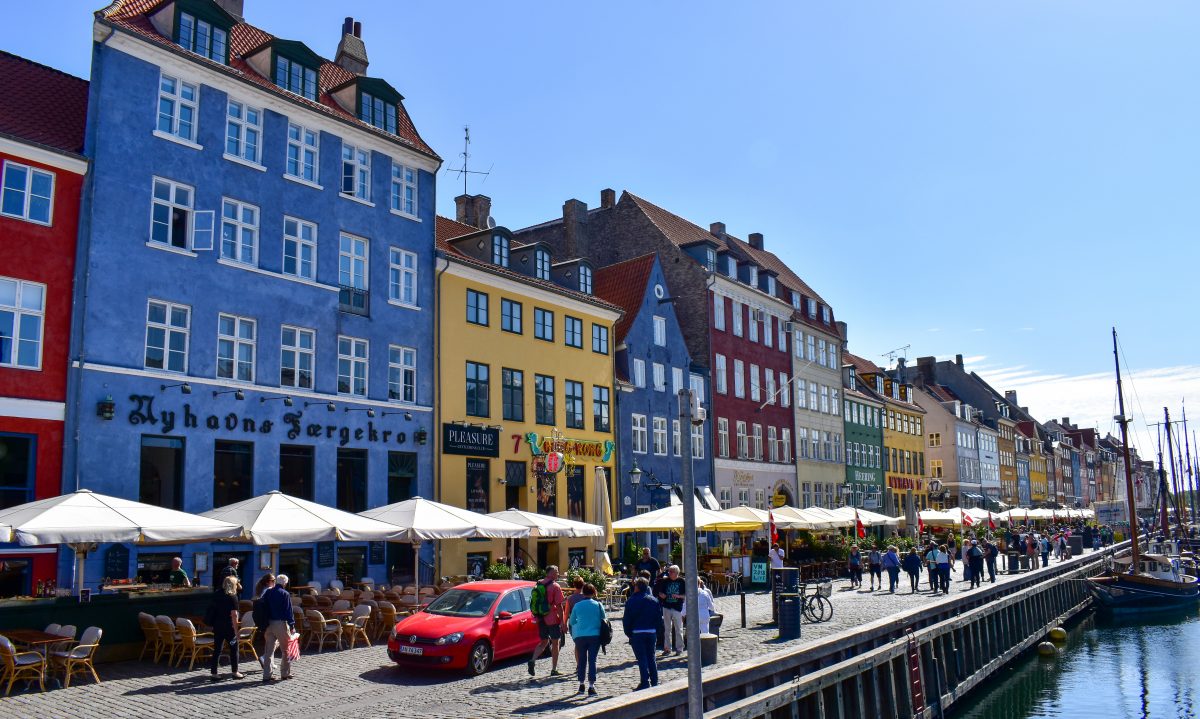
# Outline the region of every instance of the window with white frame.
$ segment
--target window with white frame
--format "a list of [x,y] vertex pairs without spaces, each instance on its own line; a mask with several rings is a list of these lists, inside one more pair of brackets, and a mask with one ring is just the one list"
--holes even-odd
[[342,234],[339,239],[339,285],[344,288],[359,290],[366,290],[368,286],[368,239]]
[[755,500],[756,504],[755,506],[759,509],[766,509],[765,490],[761,489],[755,489]]
[[776,404],[776,387],[774,371],[769,368],[765,370],[765,379],[766,401],[771,404]]
[[226,29],[213,25],[207,21],[187,12],[180,11],[178,17],[178,27],[177,42],[183,48],[220,64],[227,64],[228,35]]
[[645,361],[641,359],[634,359],[632,364],[633,370],[633,381],[635,386],[639,388],[643,388],[646,386],[645,365]]
[[50,172],[14,162],[10,160],[4,160],[3,167],[2,196],[0,198],[0,214],[42,224],[51,224],[55,175]]
[[777,434],[776,426],[767,426],[767,440],[768,460],[771,462],[775,462],[779,461]]
[[820,388],[820,411],[823,413],[829,413],[829,387],[822,385]]
[[810,449],[809,457],[812,459],[817,460],[821,459],[820,450],[820,432],[814,429],[809,433]]
[[732,312],[732,332],[734,336],[743,337],[743,305],[739,302],[735,300],[731,300]]
[[804,355],[804,340],[805,334],[800,331],[795,331],[793,334],[793,348],[795,357],[803,359]]
[[191,231],[194,193],[190,186],[159,178],[153,178],[152,218],[150,240],[163,245],[183,249],[188,249]]
[[753,443],[752,447],[753,451],[752,457],[757,460],[763,460],[763,429],[761,424],[754,424],[752,428],[752,435]]
[[727,255],[726,268],[727,275],[736,279],[738,272],[738,266],[736,258]]
[[[147,322],[144,367],[148,369],[158,369],[173,372],[186,373],[190,332],[190,307],[183,305],[156,300],[149,300],[147,308]],[[3,335],[6,323],[4,319],[4,298],[0,296],[0,334]],[[4,280],[0,280],[0,295],[4,293]],[[4,341],[0,336],[0,345]]]
[[749,457],[749,448],[747,430],[747,423],[744,421],[736,421],[736,433],[738,457],[744,459]]
[[772,275],[767,275],[767,293],[773,296],[777,295],[776,294],[776,278]]
[[413,348],[394,345],[389,345],[388,394],[389,399],[415,404],[416,376],[417,371],[416,364],[417,349]]
[[393,162],[391,166],[390,203],[392,210],[409,216],[416,217],[418,213],[417,208],[418,173],[416,169],[397,163]]
[[343,143],[342,152],[342,172],[341,193],[364,201],[370,201],[370,186],[371,182],[370,161],[370,151],[357,148],[352,145]]
[[792,461],[792,447],[791,430],[788,428],[781,428],[781,438],[780,442],[781,448],[781,461],[787,463]]
[[683,369],[678,367],[672,367],[672,394],[677,396],[679,392],[683,389]]
[[245,382],[253,382],[255,378],[256,323],[253,319],[220,313],[218,323],[217,364],[216,377]]
[[714,329],[724,331],[726,327],[725,316],[725,299],[723,296],[713,293]]
[[838,360],[838,346],[836,342],[830,341],[828,345],[828,351],[829,355],[828,360],[828,366],[834,369],[838,369],[840,368]]
[[728,390],[728,385],[726,357],[722,354],[716,354],[714,366],[715,370],[714,375],[715,391],[720,394],[727,394]]
[[368,361],[368,340],[344,336],[338,336],[338,355],[337,390],[338,394],[366,397],[367,393]]
[[745,398],[745,380],[744,375],[745,369],[743,361],[735,358],[734,363],[733,379],[734,385],[734,396],[738,398]]
[[720,505],[723,510],[727,510],[732,507],[731,496],[731,487],[721,487],[718,489],[719,493],[719,499]]
[[722,457],[729,457],[729,432],[728,419],[724,418],[718,418],[717,423],[718,455]]
[[818,365],[822,367],[827,366],[826,340],[820,339],[818,342],[818,353],[817,357]]
[[739,506],[748,506],[749,502],[749,489],[739,488],[738,493],[738,498]]
[[667,421],[665,417],[653,417],[653,440],[654,454],[664,456],[668,454],[667,441]]
[[258,235],[259,227],[259,209],[255,206],[227,198],[222,198],[221,257],[241,263],[251,265],[257,264]]
[[666,321],[664,317],[653,316],[653,333],[654,345],[666,347]]
[[389,254],[389,297],[391,301],[411,306],[417,306],[417,255],[411,252],[392,247]]
[[262,111],[234,100],[229,100],[227,106],[225,154],[255,164],[261,164]]
[[183,81],[163,73],[160,78],[157,118],[157,130],[168,135],[190,142],[195,141],[198,94],[196,85]]
[[808,395],[807,388],[808,384],[805,379],[796,379],[796,404],[797,408],[804,409],[808,408],[808,403],[807,399]]
[[682,441],[681,426],[681,421],[678,419],[672,419],[672,454],[677,457],[682,456],[682,450],[681,445]]
[[748,338],[750,342],[757,342],[759,338],[759,322],[756,318],[761,311],[754,308],[749,308],[749,315]]
[[585,265],[580,265],[578,271],[579,291],[584,294],[591,295],[593,292],[593,280],[592,269]]
[[758,365],[751,363],[750,368],[749,377],[750,399],[756,402],[761,400],[760,369]]
[[666,392],[665,366],[660,363],[652,363],[653,373],[653,387],[655,391]]
[[757,288],[758,284],[758,267],[754,265],[748,265],[748,284]]
[[296,123],[289,123],[287,133],[286,174],[305,181],[315,183],[319,182],[319,132],[308,129]]
[[774,330],[772,325],[773,317],[768,315],[764,317],[763,326],[763,345],[771,349],[774,345]]
[[281,331],[280,386],[312,390],[314,386],[315,358],[315,331],[305,328],[283,325]]
[[693,459],[703,459],[705,455],[704,450],[704,438],[703,425],[697,424],[691,424],[690,434],[691,438]]
[[535,278],[543,280],[550,280],[551,265],[549,252],[541,249],[535,250]]
[[646,416],[639,414],[631,414],[631,421],[632,452],[636,453],[645,454],[647,451],[647,429]]
[[816,360],[815,345],[816,337],[810,333],[806,338],[807,342],[806,351],[806,359],[811,362]]
[[779,382],[780,404],[783,407],[790,407],[791,403],[791,384],[786,374],[781,372],[779,375]]
[[815,382],[809,382],[809,409],[813,411],[818,411],[819,406],[818,403],[818,391],[819,385]]
[[717,266],[717,251],[710,247],[705,249],[705,266],[708,271],[711,272],[715,271]]
[[839,414],[839,390],[835,387],[830,387],[830,414]]
[[787,353],[787,333],[785,329],[783,321],[777,321],[778,329],[778,350]]
[[315,280],[316,258],[317,226],[313,223],[295,218],[284,216],[283,261],[282,270],[284,274],[310,280]]
[[802,427],[797,428],[798,448],[798,458],[809,458],[808,432],[807,428]]

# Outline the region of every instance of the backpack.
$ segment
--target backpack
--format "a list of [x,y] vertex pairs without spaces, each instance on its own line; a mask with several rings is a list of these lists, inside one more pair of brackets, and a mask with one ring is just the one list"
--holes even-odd
[[270,623],[266,605],[264,600],[261,597],[253,601],[252,618],[254,623],[260,633],[265,633]]
[[613,636],[613,628],[611,622],[606,618],[602,620],[600,628],[600,644],[602,648],[607,646],[611,643]]
[[550,613],[550,609],[548,601],[546,584],[543,582],[538,582],[533,589],[530,600],[530,611],[536,617],[546,616]]

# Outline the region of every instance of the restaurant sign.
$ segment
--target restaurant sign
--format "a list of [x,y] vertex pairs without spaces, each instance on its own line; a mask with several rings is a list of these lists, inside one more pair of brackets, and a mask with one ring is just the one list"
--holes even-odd
[[443,423],[443,439],[442,450],[444,454],[461,455],[480,457],[499,457],[499,429],[480,427],[451,423]]
[[559,452],[565,455],[566,464],[575,464],[584,459],[598,460],[603,463],[609,462],[616,445],[612,440],[599,441],[564,438],[556,438],[548,436],[544,437],[532,432],[523,435],[512,435],[518,444],[523,440],[528,444],[532,455],[538,457],[554,452]]
[[887,484],[890,489],[897,490],[907,490],[922,491],[923,482],[921,479],[905,477],[889,476],[887,479]]

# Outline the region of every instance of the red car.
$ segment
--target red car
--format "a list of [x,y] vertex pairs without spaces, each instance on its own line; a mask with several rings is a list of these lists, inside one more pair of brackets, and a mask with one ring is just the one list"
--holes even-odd
[[389,636],[388,656],[399,664],[404,664],[463,669],[474,675],[485,673],[495,660],[531,653],[539,641],[538,627],[529,607],[534,583],[526,581],[478,581],[457,586],[437,597],[423,610],[399,621]]

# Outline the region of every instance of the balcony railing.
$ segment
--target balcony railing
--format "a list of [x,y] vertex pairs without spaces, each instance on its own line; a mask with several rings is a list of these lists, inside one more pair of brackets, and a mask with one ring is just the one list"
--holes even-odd
[[369,314],[369,291],[351,287],[341,286],[339,289],[339,310],[344,312],[361,315],[365,316]]

